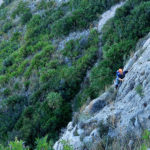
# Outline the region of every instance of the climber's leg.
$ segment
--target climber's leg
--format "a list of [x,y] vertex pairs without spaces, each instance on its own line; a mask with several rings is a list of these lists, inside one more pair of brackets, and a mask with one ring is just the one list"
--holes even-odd
[[115,88],[117,89],[120,83],[119,79],[117,77],[115,83]]

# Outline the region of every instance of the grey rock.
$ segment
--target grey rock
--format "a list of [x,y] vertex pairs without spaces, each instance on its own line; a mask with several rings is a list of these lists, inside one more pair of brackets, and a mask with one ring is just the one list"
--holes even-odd
[[[131,59],[136,59],[132,65],[130,63],[132,70],[131,68],[128,74],[127,74],[123,83],[117,92],[115,97],[113,97],[114,93],[113,86],[99,97],[91,102],[84,110],[83,113],[88,114],[93,111],[93,115],[90,118],[77,123],[77,125],[71,131],[64,133],[63,138],[69,140],[70,142],[78,137],[78,141],[81,145],[77,145],[83,148],[83,144],[87,147],[89,143],[95,143],[98,139],[100,142],[100,138],[104,135],[102,134],[103,130],[101,126],[100,127],[100,122],[104,122],[105,125],[109,125],[107,132],[103,132],[112,138],[118,137],[122,139],[126,135],[130,135],[134,137],[140,137],[144,129],[150,129],[150,99],[149,95],[150,91],[150,85],[149,81],[150,81],[149,69],[150,63],[146,58],[150,58],[150,36],[142,43],[143,47],[139,49]],[[143,86],[144,95],[141,98],[135,89],[141,82]],[[132,149],[133,143],[131,139],[128,144],[129,148]],[[75,128],[78,127],[77,132],[79,136],[74,136],[73,132],[77,129]],[[74,148],[76,143],[72,142]],[[145,50],[141,52],[141,49]],[[110,100],[114,98],[116,100]],[[128,64],[124,67],[128,66]],[[68,137],[69,134],[69,139]]]
[[3,2],[3,0],[0,0],[0,6]]
[[130,85],[129,86],[130,91],[134,89],[135,83],[135,81],[131,81]]
[[98,129],[96,129],[92,131],[90,135],[92,137],[95,139],[98,139],[99,137],[99,133]]
[[80,135],[84,134],[84,130],[83,130],[79,128],[77,131],[78,135]]
[[72,122],[70,122],[67,127],[68,131],[71,131],[73,129]]
[[130,150],[132,150],[133,144],[134,144],[133,140],[130,140],[128,144]]
[[92,139],[89,135],[87,138],[86,136],[83,140],[84,144],[91,144],[92,143]]
[[83,140],[83,142],[86,148],[87,146],[89,150],[90,149],[92,145],[93,141],[91,137],[89,136],[85,137]]
[[107,105],[106,101],[102,100],[98,100],[100,101],[96,101],[93,105],[90,112],[93,113],[95,113],[99,111]]

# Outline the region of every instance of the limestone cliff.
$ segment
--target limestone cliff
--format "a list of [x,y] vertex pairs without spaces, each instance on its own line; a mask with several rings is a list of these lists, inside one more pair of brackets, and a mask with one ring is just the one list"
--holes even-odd
[[61,142],[62,140],[66,141],[71,145],[72,145],[74,150],[92,149],[92,146],[100,142],[105,133],[108,137],[117,138],[122,138],[128,135],[138,137],[140,137],[144,129],[150,129],[150,69],[150,33],[148,36],[138,42],[137,46],[137,50],[134,55],[128,62],[124,68],[125,69],[129,70],[129,73],[127,74],[123,83],[117,91],[115,91],[113,86],[99,97],[91,102],[80,114],[75,117],[73,121],[69,123],[67,128],[60,140],[55,143],[54,148],[56,150],[62,150],[63,146]]

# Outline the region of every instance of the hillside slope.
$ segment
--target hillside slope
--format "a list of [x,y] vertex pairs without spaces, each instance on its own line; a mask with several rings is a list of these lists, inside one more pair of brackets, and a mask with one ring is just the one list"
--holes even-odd
[[[112,83],[115,77],[116,70],[124,66],[126,62],[136,51],[136,43],[150,32],[150,0],[87,0],[5,0],[0,7],[0,143],[7,147],[9,142],[15,140],[15,145],[19,140],[23,140],[24,147],[34,149],[38,147],[42,143],[51,149],[53,144],[58,140],[59,136],[63,130],[71,120],[73,115],[73,125],[75,125],[76,121],[92,117],[81,113],[85,106],[91,102],[90,106],[92,106],[93,100],[105,92]],[[114,99],[116,95],[112,88],[102,96],[103,100],[95,102],[90,113],[95,113],[105,106],[109,103],[109,96]],[[115,101],[123,101],[118,98],[125,98],[119,95],[123,92],[126,96],[126,89],[130,94],[130,88],[127,84],[124,89],[120,90],[124,85],[122,86],[117,94],[118,100]],[[137,86],[136,91],[143,97],[143,92],[141,84],[136,85],[138,81],[130,87]],[[73,138],[80,142],[86,136],[82,135],[79,141],[80,135]],[[88,136],[85,140],[91,140]],[[144,106],[148,105],[145,102]]]
[[[36,138],[41,138],[47,135],[50,140],[54,141],[58,138],[61,128],[65,127],[71,119],[72,113],[72,101],[77,93],[80,91],[80,87],[88,70],[90,70],[98,59],[99,39],[99,34],[95,27],[94,22],[98,20],[102,13],[109,9],[113,5],[119,2],[121,0],[114,0],[109,3],[106,1],[78,1],[74,0],[70,1],[47,1],[43,0],[37,1],[27,1],[12,0],[10,1],[5,1],[0,8],[0,72],[0,98],[1,102],[0,115],[0,142],[6,144],[17,137],[25,141],[26,144],[33,148],[35,143]],[[67,42],[63,42],[74,32],[78,34],[82,33],[85,29],[89,31],[88,35],[82,34],[76,38],[69,39]],[[63,43],[63,47],[59,50],[59,43]]]
[[54,149],[57,150],[62,150],[63,145],[61,141],[67,141],[71,145],[72,145],[74,150],[82,150],[86,149],[91,150],[95,147],[102,142],[104,134],[108,138],[113,138],[128,140],[125,142],[129,142],[131,140],[140,138],[142,134],[144,129],[150,129],[150,81],[149,83],[150,77],[150,33],[148,36],[139,42],[137,46],[137,50],[138,50],[125,66],[125,69],[129,69],[129,73],[127,74],[123,83],[117,92],[112,89],[114,89],[113,85],[110,90],[104,93],[98,98],[92,101],[83,111],[76,119],[69,123],[67,128],[61,139],[55,144]]

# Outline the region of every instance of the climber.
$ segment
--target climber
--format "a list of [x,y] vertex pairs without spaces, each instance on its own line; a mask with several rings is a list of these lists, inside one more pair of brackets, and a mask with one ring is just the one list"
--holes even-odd
[[127,71],[123,71],[123,69],[119,69],[118,71],[117,69],[116,76],[117,76],[116,79],[115,88],[117,89],[120,83],[122,83],[126,74],[129,72]]

